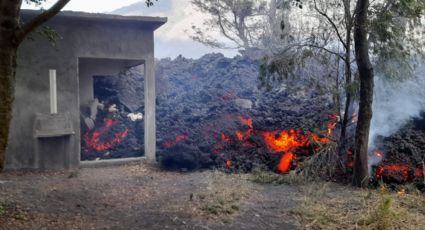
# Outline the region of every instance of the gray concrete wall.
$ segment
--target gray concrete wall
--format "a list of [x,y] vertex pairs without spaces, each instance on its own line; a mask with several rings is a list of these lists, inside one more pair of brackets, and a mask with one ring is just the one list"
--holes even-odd
[[[146,112],[145,121],[145,154],[154,159],[155,149],[155,89],[153,65],[154,61],[153,31],[133,24],[116,23],[97,21],[66,20],[54,18],[47,24],[62,36],[53,47],[47,39],[36,34],[31,35],[32,39],[27,39],[19,49],[15,99],[6,160],[6,169],[34,168],[33,122],[36,113],[49,113],[49,84],[48,69],[57,69],[58,107],[58,113],[70,112],[76,134],[71,159],[71,167],[78,167],[80,160],[80,130],[79,107],[80,103],[79,92],[79,58],[105,58],[135,60],[144,60],[146,64],[145,87]],[[57,155],[63,154],[58,150]]]

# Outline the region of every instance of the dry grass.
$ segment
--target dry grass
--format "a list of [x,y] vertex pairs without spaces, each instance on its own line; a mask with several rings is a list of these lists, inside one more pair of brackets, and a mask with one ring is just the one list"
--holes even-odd
[[425,224],[425,197],[420,194],[390,193],[384,187],[378,191],[367,190],[363,190],[340,186],[329,183],[315,183],[303,187],[302,191],[304,195],[301,206],[290,212],[297,220],[300,229],[380,229],[384,230],[391,229],[421,229]]
[[252,187],[247,179],[247,175],[243,174],[234,174],[230,175],[217,171],[216,171],[208,175],[208,178],[204,178],[208,181],[208,186],[204,192],[193,194],[191,198],[194,202],[197,210],[201,211],[202,215],[215,220],[219,220],[225,222],[230,222],[232,218],[239,210],[242,203],[249,197],[250,191],[252,191]]
[[299,185],[307,183],[307,179],[299,175],[294,171],[292,171],[288,174],[278,174],[268,170],[262,170],[258,169],[253,171],[250,180],[253,182],[261,184],[272,184],[279,185],[283,184],[290,185]]
[[319,151],[303,161],[302,164],[302,169],[301,174],[305,177],[311,179],[318,179],[323,178],[325,179],[334,178],[335,174],[338,170],[343,169],[344,171],[344,165],[340,157],[337,152],[338,145],[334,142],[333,142],[322,145],[318,144],[320,146]]

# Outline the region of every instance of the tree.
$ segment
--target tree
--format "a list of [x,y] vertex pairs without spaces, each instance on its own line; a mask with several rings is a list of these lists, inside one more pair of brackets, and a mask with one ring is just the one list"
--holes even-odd
[[[319,5],[317,0],[313,0],[314,9],[324,20],[329,26],[333,33],[336,37],[335,41],[341,44],[343,50],[343,54],[340,54],[340,50],[332,51],[337,54],[336,57],[344,63],[344,74],[345,82],[344,80],[345,101],[341,118],[342,118],[340,123],[341,127],[339,142],[339,152],[345,152],[346,136],[347,127],[350,119],[349,110],[352,103],[353,96],[352,83],[352,76],[354,75],[352,67],[352,49],[353,43],[352,43],[353,17],[353,13],[351,9],[352,2],[351,0],[333,1],[329,1],[321,2],[325,9],[331,7],[332,12],[338,11],[338,8],[342,8],[342,16],[338,16],[333,13],[333,15],[329,15],[327,11],[322,9]],[[318,46],[318,48],[325,48],[322,46]],[[339,99],[339,90],[337,90],[338,96]],[[337,100],[339,104],[341,100]],[[339,79],[339,76],[335,77]],[[339,108],[342,105],[338,105]],[[336,87],[339,88],[338,84]],[[312,46],[310,47],[317,48]]]
[[[7,0],[0,0],[0,171],[3,169],[8,141],[8,137],[10,125],[12,108],[14,97],[15,80],[17,56],[17,50],[20,45],[29,34],[45,22],[57,14],[70,0],[58,0],[53,6],[25,24],[20,23],[20,9],[22,4],[22,0],[13,1]],[[45,0],[25,0],[28,2],[39,4]]]
[[[264,10],[264,1],[258,2],[254,0],[226,0],[222,1],[210,0],[192,0],[192,4],[202,11],[211,16],[211,19],[205,21],[206,31],[217,31],[226,38],[234,43],[235,46],[230,48],[240,48],[247,49],[250,47],[257,46],[260,34],[257,31],[261,29],[259,19],[265,15]],[[210,34],[204,32],[205,29],[194,26],[193,27],[195,34],[190,37],[194,40],[210,46],[220,48],[229,48],[229,46],[218,40]]]
[[[376,55],[375,65],[383,72],[389,75],[398,75],[402,74],[413,75],[414,55],[424,55],[423,41],[423,37],[411,38],[414,35],[410,33],[419,30],[423,35],[424,29],[421,17],[425,8],[425,2],[422,0],[397,1],[399,0],[378,1],[374,5],[370,5],[369,0],[358,0],[356,5],[355,16],[355,28],[354,33],[356,61],[358,69],[360,82],[360,94],[358,120],[355,137],[354,156],[354,166],[353,185],[363,187],[367,185],[368,169],[368,150],[369,132],[372,115],[372,110],[374,79],[374,70],[370,58],[370,52]],[[396,66],[397,69],[385,67],[390,63]],[[375,33],[368,33],[372,30]]]
[[[322,59],[323,65],[330,65],[329,60],[334,58],[336,63],[335,70],[332,74],[335,78],[335,83],[334,88],[330,89],[326,86],[329,82],[318,81],[318,84],[322,85],[334,94],[336,108],[339,112],[341,118],[340,123],[341,130],[338,143],[339,144],[338,153],[346,153],[346,132],[351,120],[351,115],[350,110],[356,90],[356,85],[353,81],[353,76],[355,76],[355,68],[353,69],[353,49],[354,44],[352,40],[353,20],[354,11],[352,8],[353,0],[309,0],[307,1],[299,1],[297,6],[301,4],[300,8],[307,12],[307,15],[303,15],[301,10],[298,19],[303,24],[307,24],[305,19],[301,20],[300,18],[308,18],[311,23],[310,25],[297,28],[303,30],[304,35],[298,36],[293,36],[294,40],[292,43],[287,43],[287,48],[283,50],[295,49],[296,51],[289,55],[283,55],[279,53],[280,58],[276,58],[280,65],[280,72],[287,73],[289,71],[281,71],[285,69],[285,59],[291,59],[306,51],[310,51],[316,53],[307,58]],[[344,71],[339,71],[339,67],[341,63],[344,67]],[[345,98],[340,97],[344,92]],[[345,102],[341,103],[344,98]]]
[[[224,0],[220,1],[214,0],[192,0],[193,5],[202,12],[206,13],[210,18],[203,23],[203,27],[192,26],[194,34],[190,38],[206,45],[217,48],[247,49],[252,48],[272,48],[273,44],[278,44],[277,39],[282,36],[282,30],[287,31],[289,25],[284,22],[286,20],[284,12],[290,1],[278,0],[273,0],[269,1],[263,0]],[[233,44],[229,45],[217,39],[211,31],[217,32]]]
[[[311,29],[311,38],[300,36],[291,44],[287,44],[287,50],[295,48],[299,51],[307,49],[326,52],[343,61],[345,68],[344,78],[345,103],[344,114],[341,125],[340,146],[341,153],[345,151],[344,145],[346,128],[350,120],[348,110],[352,101],[353,93],[359,90],[360,98],[358,123],[355,136],[354,144],[356,159],[353,185],[364,185],[368,172],[368,165],[367,161],[370,120],[372,116],[373,82],[373,73],[372,64],[380,72],[388,76],[401,78],[414,75],[415,64],[416,56],[424,56],[425,41],[423,37],[425,30],[423,17],[423,11],[425,7],[425,0],[415,0],[404,1],[396,0],[380,0],[366,3],[357,1],[345,0],[334,0],[328,1],[312,0],[300,2],[312,12],[316,12],[318,16],[312,16],[318,18],[327,23],[313,24],[318,30]],[[276,64],[272,62],[271,70],[283,75],[288,73],[278,68]],[[286,64],[286,59],[293,57],[279,53],[277,57],[284,57],[278,62]],[[357,76],[356,71],[360,77],[360,87],[353,83],[353,76]],[[355,49],[356,63],[352,62],[352,45]],[[353,32],[357,40],[352,43]],[[357,7],[352,11],[352,4]],[[330,37],[327,31],[332,31]],[[326,59],[330,56],[321,56]],[[337,80],[339,74],[337,69]],[[301,16],[295,20],[300,20]],[[354,64],[358,65],[356,69]]]
[[356,59],[358,68],[360,81],[360,97],[358,117],[358,121],[356,129],[354,152],[354,166],[353,185],[360,187],[367,185],[368,181],[366,180],[368,176],[368,144],[370,125],[372,114],[373,91],[374,81],[373,82],[374,75],[372,66],[369,55],[369,42],[367,37],[368,33],[368,14],[369,0],[358,0],[357,2],[356,9],[354,35]]

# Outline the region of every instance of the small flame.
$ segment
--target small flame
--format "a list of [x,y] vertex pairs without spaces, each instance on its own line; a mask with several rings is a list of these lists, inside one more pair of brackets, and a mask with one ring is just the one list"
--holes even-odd
[[337,114],[331,114],[333,115],[329,115],[330,120],[327,125],[327,136],[329,137],[333,135],[333,130],[335,129],[340,118],[339,117]]
[[240,131],[236,131],[235,135],[238,140],[241,141],[244,139],[244,136],[242,132]]
[[287,173],[289,172],[291,168],[291,164],[292,162],[296,157],[296,155],[295,154],[291,152],[286,152],[288,153],[283,154],[277,167],[276,170],[279,173]]
[[248,126],[252,129],[253,127],[253,122],[252,118],[248,117],[239,116],[239,118],[241,122],[242,123]]
[[231,141],[231,137],[226,135],[223,133],[221,133],[221,139],[223,142],[230,143]]
[[226,166],[229,170],[232,164],[231,160],[226,160]]

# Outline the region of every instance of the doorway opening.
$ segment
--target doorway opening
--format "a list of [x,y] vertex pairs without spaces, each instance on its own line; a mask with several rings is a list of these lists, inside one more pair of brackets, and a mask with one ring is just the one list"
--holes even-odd
[[81,161],[88,161],[129,158],[140,157],[144,156],[144,110],[145,106],[144,101],[144,61],[140,60],[115,59],[97,58],[79,58],[79,86],[80,108],[80,127]]

